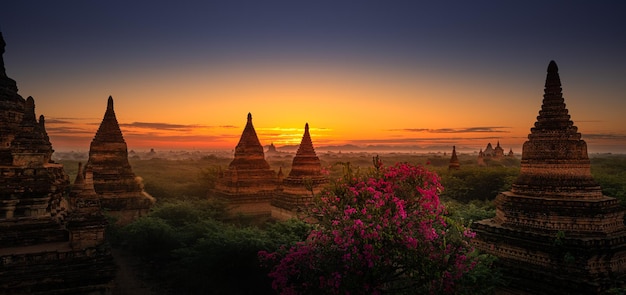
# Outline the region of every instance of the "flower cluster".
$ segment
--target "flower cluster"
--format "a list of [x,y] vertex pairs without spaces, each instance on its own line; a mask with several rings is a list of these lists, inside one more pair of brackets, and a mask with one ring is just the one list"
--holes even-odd
[[449,225],[445,217],[445,208],[439,201],[438,195],[442,189],[437,175],[421,167],[403,163],[388,168],[375,161],[375,170],[368,176],[343,178],[324,191],[309,208],[310,214],[318,220],[318,224],[306,240],[289,248],[285,247],[274,253],[260,252],[259,256],[262,262],[273,268],[269,274],[273,281],[273,287],[282,294],[323,293],[336,294],[425,293],[454,293],[457,288],[457,282],[477,264],[470,254],[472,249],[468,241],[474,236],[470,230],[459,225]]

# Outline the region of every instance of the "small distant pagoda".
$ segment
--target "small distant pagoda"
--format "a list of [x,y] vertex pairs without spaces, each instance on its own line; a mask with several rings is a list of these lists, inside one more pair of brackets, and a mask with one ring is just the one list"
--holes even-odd
[[312,201],[313,197],[320,192],[323,186],[328,183],[328,179],[322,174],[321,163],[316,154],[310,135],[308,122],[306,123],[303,136],[300,145],[292,162],[292,167],[288,176],[282,181],[281,192],[272,202],[272,217],[281,220],[297,217],[303,206]]
[[520,174],[510,191],[500,193],[495,200],[497,214],[494,218],[476,222],[473,226],[477,234],[475,245],[483,251],[498,256],[506,277],[510,279],[510,284],[499,294],[596,294],[601,293],[616,285],[623,284],[623,278],[626,271],[626,227],[624,223],[624,211],[615,198],[603,196],[600,186],[595,182],[591,174],[587,146],[571,119],[563,99],[561,84],[556,63],[552,61],[548,65],[543,103],[536,122],[523,146]]
[[455,147],[454,145],[451,158],[449,164],[449,170],[459,170],[460,168],[460,166],[459,159],[458,159]]
[[144,191],[142,182],[133,172],[129,162],[127,146],[116,118],[114,110],[113,98],[109,96],[104,117],[90,145],[89,158],[86,165],[93,173],[94,188],[100,197],[102,206],[108,213],[117,218],[117,224],[126,224],[141,216],[146,215],[155,202],[154,198]]
[[230,208],[230,213],[239,213],[251,216],[265,216],[269,217],[271,214],[270,204],[271,200],[275,194],[278,184],[278,176],[270,167],[265,158],[263,147],[260,142],[252,123],[252,115],[248,112],[246,125],[242,133],[240,140],[235,149],[234,159],[229,165],[228,169],[224,171],[220,176],[212,193],[216,197],[226,201]]

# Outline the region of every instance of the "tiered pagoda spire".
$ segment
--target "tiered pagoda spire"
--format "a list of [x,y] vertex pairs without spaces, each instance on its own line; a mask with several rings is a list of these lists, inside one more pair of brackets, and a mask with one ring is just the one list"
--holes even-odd
[[570,118],[563,99],[557,64],[552,60],[548,67],[543,103],[536,122],[523,146],[520,175],[513,185],[511,191],[503,192],[496,197],[496,216],[492,219],[483,220],[473,224],[478,237],[474,242],[479,249],[498,256],[505,275],[511,279],[510,288],[516,291],[511,294],[595,294],[604,292],[626,274],[626,227],[624,223],[624,212],[615,198],[603,196],[600,188],[591,176],[587,147]]
[[18,89],[15,81],[7,76],[6,72],[3,57],[4,52],[5,54],[5,48],[6,44],[3,37],[1,30],[0,32],[0,88],[6,88],[11,91],[17,93]]
[[278,176],[270,167],[265,158],[263,147],[260,142],[257,135],[252,122],[252,116],[249,112],[247,116],[247,121],[239,141],[235,149],[234,158],[230,163],[228,168],[218,180],[212,193],[217,197],[223,199],[231,205],[231,212],[252,215],[270,215],[270,202],[278,185]]
[[300,178],[305,177],[322,178],[321,173],[321,163],[315,152],[309,131],[309,126],[306,122],[303,136],[300,144],[292,163],[292,167],[287,179],[292,178]]
[[[16,134],[14,139],[11,144],[14,156],[12,161],[16,165],[42,165],[50,161],[53,151],[49,138],[45,130],[44,117],[40,115],[40,123],[36,120],[34,99],[30,96],[26,99],[25,106],[25,110],[21,122],[19,126],[19,130]],[[25,153],[30,155],[27,157],[15,155],[21,153]]]
[[548,195],[555,198],[588,198],[593,199],[602,198],[601,189],[591,176],[590,163],[587,152],[587,146],[570,117],[563,98],[561,84],[556,63],[552,60],[549,65],[545,86],[543,103],[536,122],[523,146],[520,176],[512,187],[512,192],[531,195]]
[[102,207],[108,210],[118,217],[118,224],[128,223],[137,217],[147,213],[155,200],[143,190],[143,185],[133,172],[128,159],[128,150],[116,117],[114,109],[113,98],[109,96],[105,113],[102,121],[90,145],[89,158],[86,166],[93,171],[93,180],[95,190],[102,199]]
[[288,176],[283,180],[282,191],[272,202],[272,217],[279,219],[295,218],[300,207],[311,201],[313,196],[321,191],[323,184],[327,184],[328,180],[322,173],[321,164],[320,160],[317,156],[310,135],[308,122],[306,122],[303,136],[300,145],[292,162],[292,167]]
[[2,56],[4,52],[5,43],[0,32],[0,166],[2,170],[0,178],[0,259],[2,263],[0,279],[0,294],[105,294],[109,289],[116,270],[109,246],[103,242],[106,221],[102,215],[94,224],[94,219],[85,219],[75,210],[67,207],[65,194],[69,179],[62,165],[51,161],[53,151],[45,127],[45,119],[41,115],[37,123],[34,100],[31,96],[26,100],[19,95],[15,81],[7,77]]
[[236,169],[269,169],[269,165],[265,159],[264,151],[253,126],[251,113],[248,113],[247,118],[247,122],[239,141],[235,149],[235,159],[230,163],[229,167]]

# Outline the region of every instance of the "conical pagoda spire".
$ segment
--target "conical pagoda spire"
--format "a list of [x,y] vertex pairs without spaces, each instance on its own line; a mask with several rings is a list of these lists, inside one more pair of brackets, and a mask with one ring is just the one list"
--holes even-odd
[[4,88],[5,87],[11,89],[15,94],[18,90],[15,81],[7,76],[6,72],[3,57],[4,52],[5,54],[5,48],[6,44],[3,37],[1,30],[0,33],[0,88]]
[[307,122],[305,125],[304,133],[299,147],[297,151],[296,156],[301,155],[315,155],[315,151],[312,142],[309,131],[309,126]]
[[3,37],[1,30],[0,32],[0,78],[5,77],[6,77],[6,72],[3,59],[3,55],[5,52],[5,48],[6,44]]
[[558,131],[559,133],[576,140],[580,139],[580,135],[570,119],[563,97],[561,83],[556,63],[552,60],[548,66],[543,99],[543,103],[535,124],[534,128],[532,128],[530,137],[543,137],[547,130],[551,130]]
[[265,160],[263,148],[259,140],[253,125],[251,112],[247,114],[247,122],[240,139],[235,149],[235,158],[231,163],[229,167],[233,168],[237,167],[237,169],[269,169],[269,165]]
[[321,176],[321,164],[319,159],[316,154],[314,149],[309,131],[309,127],[308,123],[305,124],[304,133],[300,145],[294,158],[292,164],[292,168],[289,175],[290,178],[294,177],[317,176]]
[[94,138],[92,142],[110,142],[125,143],[123,136],[116,117],[113,104],[113,100],[112,96],[109,96],[107,104],[107,108],[104,117]]
[[456,149],[454,145],[451,158],[449,164],[449,169],[459,169],[460,167],[460,165],[456,151]]
[[591,175],[586,142],[581,139],[581,134],[577,132],[577,128],[570,119],[562,93],[561,83],[556,63],[552,60],[548,66],[542,105],[536,122],[523,146],[520,176],[513,185],[512,192],[532,195],[537,194],[572,197],[571,191],[576,191],[576,196],[588,198],[598,198],[602,196],[600,188]]

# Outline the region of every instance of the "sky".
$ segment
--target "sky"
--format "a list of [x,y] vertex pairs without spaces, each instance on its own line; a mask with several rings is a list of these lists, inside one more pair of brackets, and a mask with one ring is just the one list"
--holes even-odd
[[618,1],[174,1],[25,1],[4,2],[0,11],[0,29],[7,44],[4,59],[7,75],[17,81],[20,95],[35,97],[36,113],[46,116],[46,127],[55,150],[86,151],[105,112],[108,95],[114,98],[116,115],[130,150],[234,149],[243,130],[248,112],[252,113],[254,126],[263,146],[273,143],[278,147],[298,144],[307,121],[315,147],[352,144],[361,147],[397,147],[419,152],[431,149],[473,151],[499,141],[504,149],[519,153],[541,106],[547,66],[550,60],[557,61],[568,111],[591,152],[626,152],[626,21],[626,2]]

